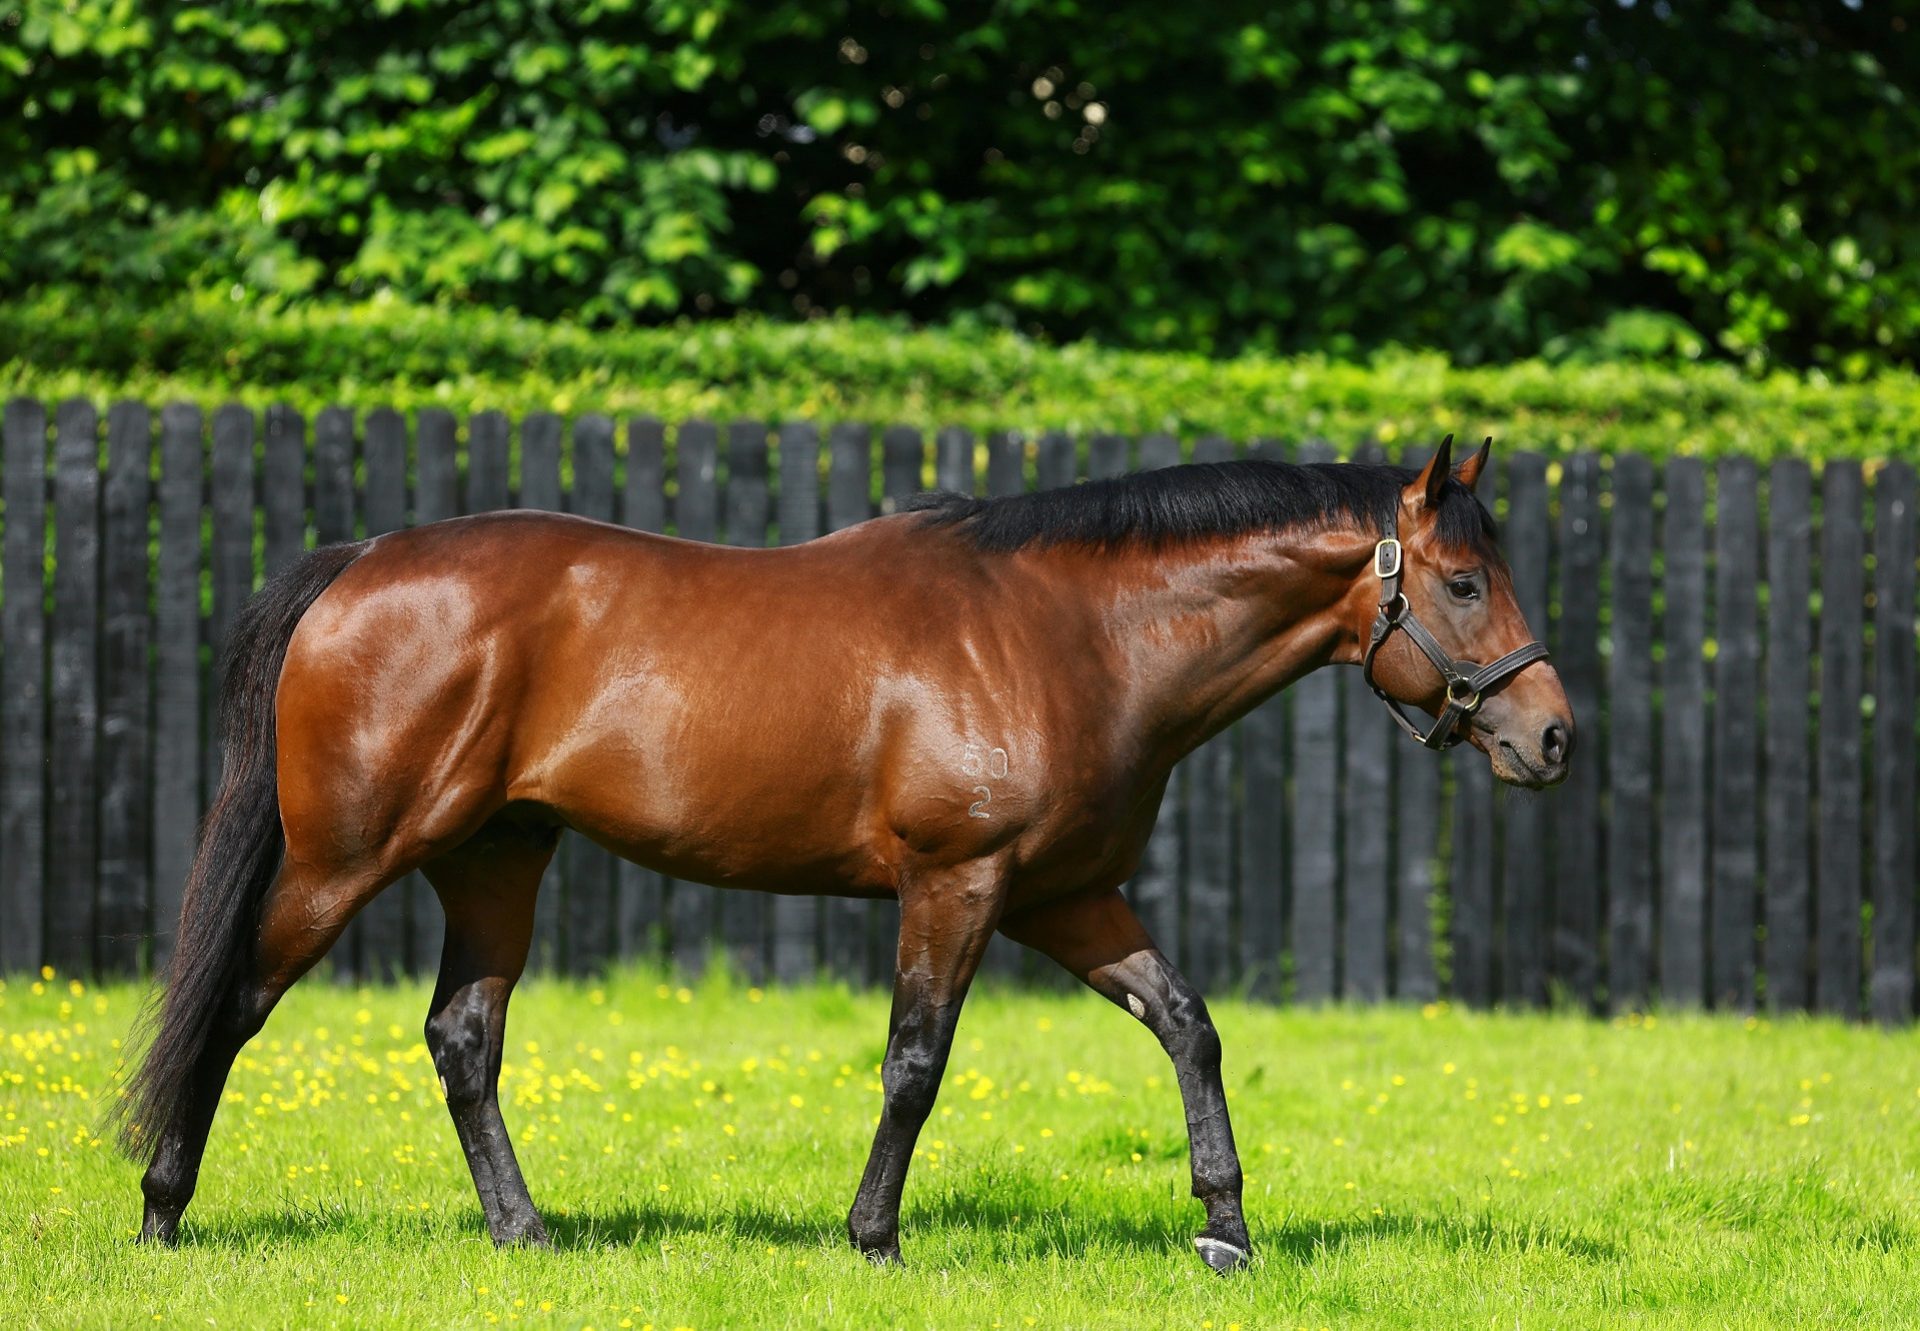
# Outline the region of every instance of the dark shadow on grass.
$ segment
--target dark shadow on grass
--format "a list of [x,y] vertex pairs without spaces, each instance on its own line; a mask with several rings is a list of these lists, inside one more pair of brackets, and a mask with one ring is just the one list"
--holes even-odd
[[[1098,1196],[1013,1186],[941,1192],[905,1207],[901,1233],[910,1255],[917,1242],[957,1231],[974,1234],[996,1261],[1075,1259],[1093,1251],[1192,1257],[1191,1241],[1204,1219],[1198,1205],[1166,1200],[1149,1213],[1114,1213]],[[1278,1226],[1263,1225],[1259,1214],[1251,1216],[1256,1253],[1267,1260],[1307,1266],[1351,1244],[1373,1241],[1410,1242],[1463,1251],[1549,1251],[1592,1263],[1617,1259],[1624,1250],[1611,1241],[1514,1217],[1385,1215],[1293,1219]],[[836,1198],[802,1210],[779,1210],[746,1202],[726,1210],[696,1211],[669,1205],[625,1205],[603,1210],[548,1212],[545,1220],[555,1247],[564,1250],[715,1241],[814,1249],[846,1244],[843,1202]],[[417,1242],[422,1251],[444,1241],[450,1223],[464,1238],[485,1239],[484,1223],[477,1207],[456,1214],[379,1213],[313,1208],[241,1214],[185,1224],[180,1239],[187,1246],[247,1249],[266,1243],[322,1241],[374,1228]],[[1018,1210],[1006,1198],[1024,1198]]]

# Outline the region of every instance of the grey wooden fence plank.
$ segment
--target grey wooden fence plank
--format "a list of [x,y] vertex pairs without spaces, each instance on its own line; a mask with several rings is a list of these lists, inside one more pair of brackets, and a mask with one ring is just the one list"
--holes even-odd
[[1915,486],[1913,470],[1905,461],[1891,460],[1877,473],[1874,490],[1874,581],[1872,967],[1868,989],[1870,1015],[1884,1024],[1906,1023],[1914,1014],[1914,901],[1916,870],[1914,743],[1915,737]]
[[1719,464],[1715,530],[1715,633],[1711,857],[1710,938],[1710,990],[1717,1006],[1750,1008],[1755,996],[1755,897],[1758,873],[1758,763],[1759,635],[1755,571],[1759,561],[1757,469],[1750,459],[1728,459]]
[[205,631],[213,668],[208,677],[207,740],[204,745],[206,798],[210,802],[219,786],[220,762],[217,709],[220,661],[234,620],[253,589],[253,533],[255,494],[252,413],[240,405],[230,404],[217,410],[213,418],[210,499],[212,526],[210,565],[212,590],[211,613]]
[[[641,415],[628,421],[626,471],[623,484],[622,521],[631,528],[656,533],[665,532],[667,519],[665,429],[660,419]],[[666,879],[657,871],[622,860],[616,866],[618,947],[623,957],[656,957],[662,953],[665,936]]]
[[[408,504],[407,467],[407,428],[404,416],[391,408],[379,408],[369,413],[365,422],[365,534],[370,537],[401,529],[406,525]],[[410,970],[409,919],[415,912],[415,898],[429,890],[418,871],[410,873],[367,903],[356,920],[359,975],[368,980],[391,981]],[[341,478],[336,474],[330,483],[338,487]],[[350,486],[351,458],[349,453],[347,477]],[[329,465],[338,473],[337,459]]]
[[[718,429],[711,421],[695,420],[682,423],[675,434],[675,479],[677,487],[673,509],[675,534],[685,539],[713,542],[719,537]],[[672,880],[666,883],[667,941],[669,956],[676,966],[696,975],[705,968],[709,948],[717,942],[718,908],[715,890],[703,884]]]
[[[728,473],[726,489],[726,539],[732,546],[763,547],[767,543],[770,513],[768,427],[760,421],[733,421],[728,428]],[[731,890],[720,893],[720,929],[734,973],[756,981],[765,978],[768,966],[770,900],[764,893]]]
[[896,511],[901,500],[921,492],[926,486],[924,477],[925,445],[921,433],[912,426],[888,426],[882,433],[882,486],[881,511],[886,514]]
[[[418,526],[458,516],[461,510],[457,421],[450,412],[430,407],[417,413],[415,428],[415,474],[413,520]],[[433,975],[438,965],[444,937],[444,915],[429,884],[410,881],[403,894],[407,916],[408,968],[415,974]]]
[[[1495,784],[1487,758],[1471,747],[1459,747],[1445,761],[1452,774],[1453,798],[1451,812],[1452,850],[1449,871],[1451,905],[1452,985],[1455,996],[1475,1005],[1489,1004],[1503,992],[1499,953],[1504,936],[1497,895],[1500,877]],[[1498,490],[1499,457],[1492,457],[1478,480],[1478,494],[1491,507]]]
[[[838,423],[831,427],[828,440],[829,458],[827,520],[829,530],[838,531],[865,521],[872,515],[873,442],[870,427],[855,423]],[[845,898],[829,898],[823,904],[822,927],[822,962],[831,973],[857,983],[868,981],[869,934],[875,923],[866,902]]]
[[[810,422],[789,422],[778,430],[779,470],[778,526],[782,546],[799,545],[820,535],[822,521],[821,444],[818,428]],[[781,895],[772,898],[769,921],[771,974],[788,983],[812,976],[820,966],[819,947],[825,909],[820,898]]]
[[1025,474],[1026,440],[1019,432],[997,431],[988,435],[986,489],[989,496],[1018,495],[1027,490]]
[[961,427],[947,427],[940,430],[936,437],[936,489],[970,495],[975,493],[975,440],[971,432]]
[[[561,473],[564,422],[556,413],[535,411],[522,419],[520,434],[520,479],[517,507],[556,513],[564,508]],[[577,852],[573,843],[581,839],[577,832],[565,831],[544,875],[535,905],[534,931],[530,955],[532,966],[559,971],[568,964],[571,939],[568,927],[572,884],[569,871]]]
[[172,954],[184,885],[191,865],[202,798],[202,706],[200,581],[202,564],[201,520],[206,471],[201,412],[191,404],[175,403],[161,412],[161,464],[154,628],[154,707],[152,812],[154,964],[163,968]]
[[1596,456],[1583,452],[1565,460],[1560,491],[1561,509],[1557,537],[1560,613],[1548,639],[1574,718],[1581,749],[1554,801],[1558,860],[1552,955],[1555,976],[1581,1004],[1594,1002],[1601,979],[1602,793],[1606,754],[1601,713],[1601,683],[1598,647],[1603,536],[1600,520],[1600,466]]
[[1864,575],[1863,486],[1858,462],[1833,461],[1823,469],[1821,485],[1821,603],[1819,633],[1818,813],[1816,820],[1816,961],[1814,1004],[1817,1010],[1851,1016],[1859,1011],[1861,980],[1862,823],[1861,718]]
[[[1393,768],[1393,839],[1396,945],[1396,996],[1424,1003],[1439,997],[1441,985],[1435,955],[1436,934],[1435,903],[1441,874],[1440,841],[1443,806],[1443,764],[1435,754],[1411,751],[1411,744]],[[1433,447],[1423,442],[1407,446],[1399,457],[1403,466],[1419,469],[1431,458]],[[1372,700],[1367,711],[1378,712],[1378,700]],[[1377,722],[1393,729],[1391,721],[1383,717]]]
[[[1285,696],[1274,696],[1257,706],[1240,722],[1241,786],[1238,841],[1239,923],[1238,975],[1249,994],[1271,1000],[1281,993],[1284,928],[1287,721]],[[1171,435],[1144,436],[1141,443],[1142,465],[1175,465],[1180,459],[1179,443]],[[1275,440],[1260,440],[1251,445],[1249,455],[1264,461],[1285,461],[1285,449]]]
[[149,533],[152,420],[142,403],[115,403],[108,415],[108,466],[102,503],[101,588],[99,877],[97,963],[108,974],[134,974],[141,968],[150,929],[150,694]]
[[53,605],[49,647],[50,740],[48,774],[47,900],[45,909],[47,961],[63,972],[93,972],[98,882],[98,778],[100,546],[99,424],[96,409],[86,400],[68,400],[57,407],[55,432]]
[[1038,439],[1036,458],[1036,489],[1044,490],[1073,484],[1077,473],[1076,451],[1072,437],[1063,432],[1046,432]]
[[1612,529],[1609,544],[1612,579],[1611,649],[1608,676],[1610,723],[1608,773],[1611,797],[1608,825],[1608,997],[1615,1009],[1645,1007],[1654,973],[1655,789],[1653,728],[1654,648],[1653,610],[1654,472],[1646,457],[1633,453],[1616,457],[1612,480]]
[[261,488],[265,544],[265,577],[271,577],[297,560],[307,546],[307,506],[305,421],[299,411],[284,405],[273,405],[265,412]]
[[1769,485],[1769,525],[1765,574],[1769,587],[1765,757],[1765,963],[1768,1006],[1781,1010],[1804,1010],[1811,998],[1812,881],[1812,660],[1811,557],[1813,542],[1810,469],[1803,460],[1783,458],[1771,467]]
[[[583,835],[569,835],[563,844],[566,915],[564,932],[566,965],[573,973],[594,973],[615,957],[617,941],[617,860],[608,850]],[[566,499],[567,512],[606,523],[615,517],[614,430],[612,421],[604,415],[586,414],[575,420],[572,433],[572,483]]]
[[[1107,433],[1095,434],[1090,440],[1088,450],[1088,477],[1093,480],[1110,479],[1124,475],[1128,470],[1128,440],[1125,436]],[[1199,441],[1210,460],[1224,460],[1232,455],[1231,443],[1223,439],[1213,438]]]
[[[1553,838],[1550,833],[1551,799],[1503,786],[1496,794],[1502,848],[1500,879],[1503,931],[1500,963],[1504,993],[1524,1003],[1542,1004],[1549,998]],[[1537,453],[1519,452],[1506,456],[1507,514],[1500,536],[1511,572],[1517,604],[1536,637],[1547,632],[1550,616],[1551,514],[1546,459]],[[1421,761],[1421,753],[1402,751],[1401,762]]]
[[510,424],[503,412],[483,411],[473,415],[469,421],[468,436],[465,513],[478,514],[508,508],[511,504],[510,451]]
[[0,970],[15,974],[40,965],[44,960],[46,859],[46,747],[47,743],[45,581],[47,425],[44,407],[34,399],[12,398],[0,419],[0,443],[4,448],[4,553],[0,560],[0,702]]
[[[1235,832],[1233,801],[1236,730],[1231,727],[1204,742],[1184,760],[1187,846],[1188,853],[1182,964],[1189,979],[1203,991],[1217,988],[1232,978],[1240,949],[1235,927],[1233,856]],[[1098,435],[1090,442],[1089,469],[1092,479],[1103,479],[1126,467],[1126,439],[1116,435]],[[1206,437],[1195,442],[1195,461],[1224,462],[1233,458],[1232,444],[1221,437]]]
[[1665,476],[1666,503],[1661,534],[1664,608],[1661,629],[1666,654],[1661,666],[1660,833],[1660,993],[1665,1004],[1699,1006],[1706,998],[1708,874],[1708,748],[1705,644],[1707,617],[1706,472],[1697,457],[1669,461]]
[[[1390,916],[1393,892],[1390,834],[1384,834],[1381,799],[1391,788],[1393,755],[1389,746],[1397,741],[1395,731],[1358,668],[1338,671],[1346,725],[1341,782],[1343,808],[1342,911],[1343,997],[1374,1002],[1387,996],[1392,936]],[[1387,459],[1378,445],[1369,441],[1354,450],[1353,461],[1376,465]],[[1491,476],[1483,483],[1491,494]]]
[[[1293,685],[1292,769],[1293,777],[1291,943],[1295,994],[1304,1002],[1327,1001],[1338,994],[1339,793],[1340,686],[1334,671],[1322,668]],[[1324,441],[1312,441],[1301,448],[1301,462],[1331,461],[1334,450]]]

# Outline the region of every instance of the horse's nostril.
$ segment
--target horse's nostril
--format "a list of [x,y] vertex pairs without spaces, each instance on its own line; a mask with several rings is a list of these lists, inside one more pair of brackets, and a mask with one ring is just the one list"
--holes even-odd
[[1560,721],[1556,720],[1548,725],[1542,737],[1541,752],[1546,762],[1551,765],[1559,765],[1567,759],[1569,750],[1569,737],[1567,727]]

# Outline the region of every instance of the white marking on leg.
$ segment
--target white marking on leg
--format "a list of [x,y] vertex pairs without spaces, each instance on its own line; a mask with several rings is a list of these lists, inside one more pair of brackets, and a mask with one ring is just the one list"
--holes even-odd
[[1126,997],[1127,1005],[1136,1018],[1144,1020],[1147,1012],[1144,1002],[1134,994],[1128,993]]

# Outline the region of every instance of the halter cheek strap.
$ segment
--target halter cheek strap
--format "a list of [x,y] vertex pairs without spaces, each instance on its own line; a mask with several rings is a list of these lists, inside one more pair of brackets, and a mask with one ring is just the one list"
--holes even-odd
[[[1396,721],[1407,734],[1431,750],[1450,748],[1465,739],[1460,726],[1479,711],[1485,691],[1549,654],[1543,644],[1533,641],[1484,666],[1453,659],[1415,616],[1402,590],[1403,550],[1397,538],[1397,514],[1388,518],[1383,539],[1375,546],[1374,571],[1380,582],[1379,609],[1363,661],[1363,675],[1375,694],[1389,707]],[[1430,729],[1423,733],[1394,698],[1379,685],[1373,674],[1374,658],[1396,628],[1404,631],[1442,675],[1446,691],[1446,703]]]

